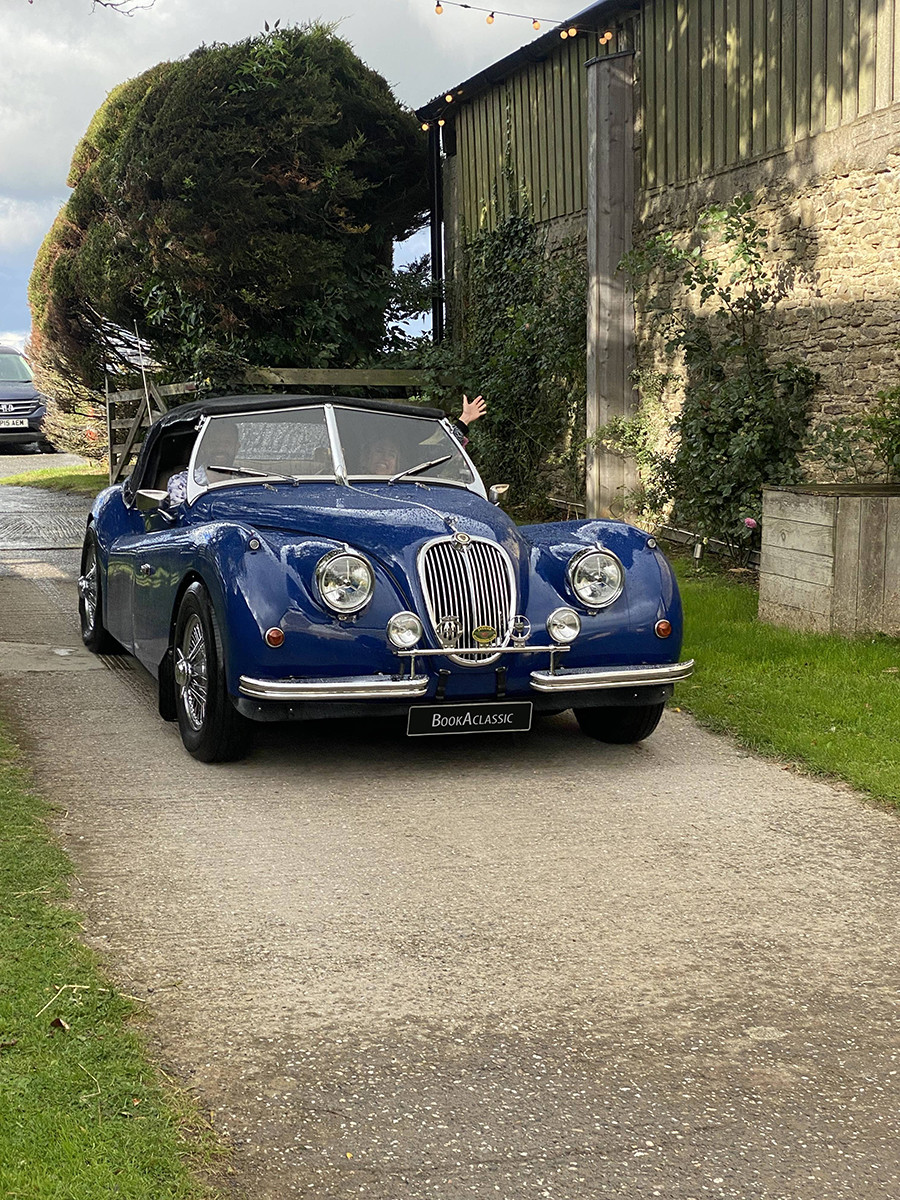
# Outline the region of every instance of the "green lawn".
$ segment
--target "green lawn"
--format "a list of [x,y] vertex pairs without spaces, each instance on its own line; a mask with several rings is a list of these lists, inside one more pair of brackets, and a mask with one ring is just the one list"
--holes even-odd
[[14,750],[0,733],[0,1196],[39,1200],[94,1200],[112,1196],[134,1200],[211,1197],[213,1191],[197,1182],[190,1169],[208,1161],[214,1149],[209,1130],[185,1096],[163,1086],[148,1061],[136,1026],[139,1003],[117,995],[90,954],[78,941],[79,917],[64,905],[70,863],[49,836],[43,821],[46,809],[29,790],[27,776],[16,761]]
[[15,486],[26,485],[42,487],[50,490],[71,492],[90,497],[94,496],[109,484],[108,470],[93,463],[83,465],[42,468],[0,478],[0,484]]
[[855,639],[796,633],[757,622],[757,590],[748,583],[735,581],[723,572],[696,572],[687,560],[676,562],[685,609],[685,656],[698,660],[694,678],[677,686],[674,704],[694,713],[706,726],[731,733],[750,748],[791,761],[812,772],[833,775],[900,807],[900,640],[880,636]]

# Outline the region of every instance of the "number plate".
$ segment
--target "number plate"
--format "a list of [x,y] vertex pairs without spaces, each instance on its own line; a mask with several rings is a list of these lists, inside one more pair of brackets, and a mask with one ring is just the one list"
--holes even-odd
[[526,731],[531,728],[532,706],[531,701],[494,701],[492,702],[411,707],[409,711],[407,732],[409,736],[490,732],[507,732]]
[[28,418],[0,418],[0,428],[28,428]]

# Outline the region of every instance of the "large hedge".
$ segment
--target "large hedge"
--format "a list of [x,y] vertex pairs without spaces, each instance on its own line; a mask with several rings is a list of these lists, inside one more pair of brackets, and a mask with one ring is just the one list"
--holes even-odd
[[73,192],[43,244],[32,275],[33,350],[40,366],[53,371],[77,393],[81,385],[98,387],[104,363],[119,354],[136,327],[155,360],[178,373],[222,374],[243,364],[310,366],[351,365],[368,357],[383,341],[393,242],[420,224],[425,203],[426,149],[415,115],[397,103],[384,79],[365,65],[329,25],[274,29],[234,45],[203,46],[183,61],[160,64],[110,93],[74,154],[69,182]]

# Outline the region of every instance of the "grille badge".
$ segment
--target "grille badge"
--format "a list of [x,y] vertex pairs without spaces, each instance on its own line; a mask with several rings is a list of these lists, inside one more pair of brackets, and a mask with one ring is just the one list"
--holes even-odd
[[461,633],[461,622],[459,618],[455,616],[444,616],[438,622],[436,626],[436,631],[438,638],[443,646],[448,647],[454,646],[458,643]]
[[497,631],[493,626],[487,625],[481,625],[472,630],[472,637],[474,642],[479,646],[489,646],[494,643],[497,637]]
[[523,643],[527,640],[531,633],[531,623],[524,615],[518,615],[514,617],[511,628],[511,635],[513,640],[517,643]]
[[453,543],[459,548],[465,548],[470,544],[471,540],[470,536],[466,533],[462,531],[456,531],[453,536]]

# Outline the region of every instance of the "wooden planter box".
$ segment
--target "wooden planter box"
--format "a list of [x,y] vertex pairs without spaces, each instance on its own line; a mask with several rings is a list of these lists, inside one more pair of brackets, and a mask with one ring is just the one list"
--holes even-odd
[[783,489],[763,488],[759,619],[794,629],[843,634],[878,632],[900,637],[900,485],[821,484]]

